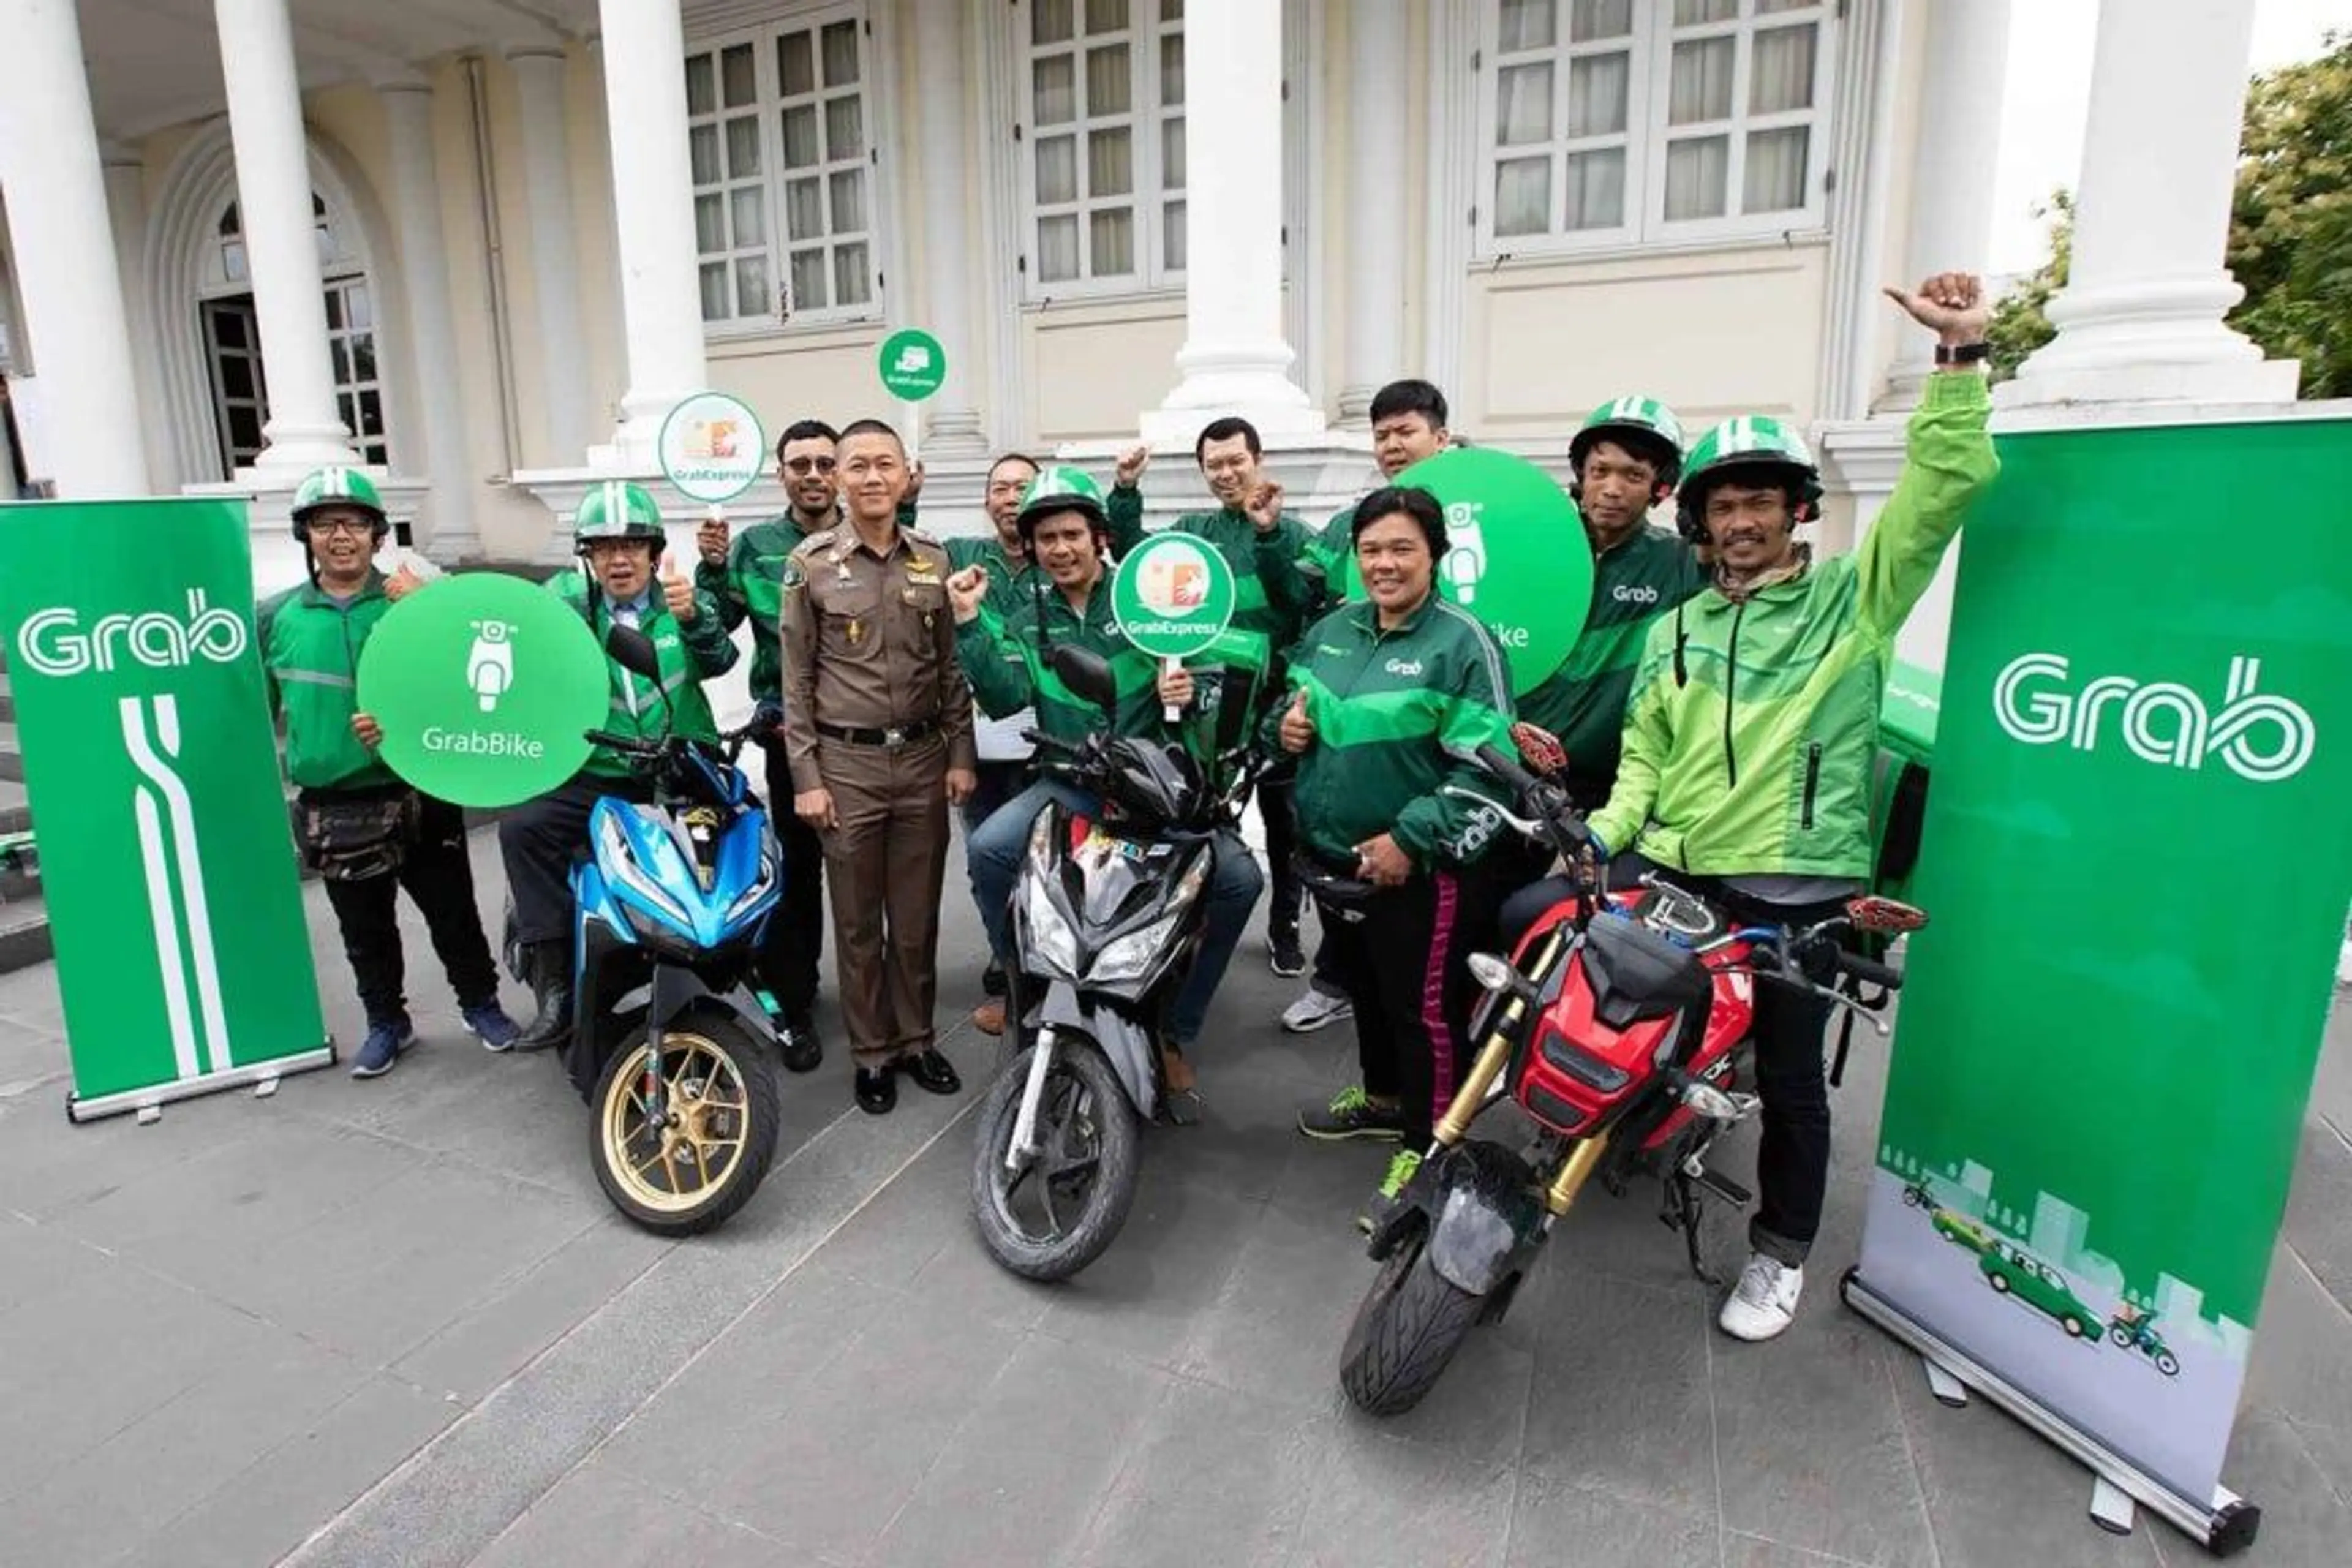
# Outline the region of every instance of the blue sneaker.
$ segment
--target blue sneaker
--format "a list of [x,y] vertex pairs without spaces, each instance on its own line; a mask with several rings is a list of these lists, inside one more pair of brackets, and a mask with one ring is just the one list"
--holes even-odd
[[520,1026],[508,1016],[498,1003],[494,1001],[482,1006],[461,1009],[461,1016],[467,1029],[478,1037],[488,1051],[504,1052],[509,1049],[520,1034]]
[[369,1079],[383,1075],[394,1067],[398,1055],[414,1040],[414,1026],[405,1016],[388,1022],[372,1024],[357,1056],[352,1074],[355,1079]]

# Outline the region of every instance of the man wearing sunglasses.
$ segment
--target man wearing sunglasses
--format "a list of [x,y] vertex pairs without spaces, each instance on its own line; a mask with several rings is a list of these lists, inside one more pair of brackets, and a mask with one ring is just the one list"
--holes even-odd
[[[698,531],[696,585],[717,602],[721,624],[730,632],[749,618],[753,653],[749,682],[752,699],[772,716],[782,712],[781,585],[786,560],[811,534],[835,527],[839,520],[835,465],[836,430],[822,420],[809,418],[790,425],[779,438],[777,476],[788,497],[787,511],[751,526],[731,540],[725,521],[706,521]],[[822,1044],[813,1023],[824,921],[823,847],[814,831],[789,809],[793,793],[781,744],[768,745],[768,798],[784,863],[782,906],[772,920],[761,968],[783,1013],[783,1062],[793,1072],[812,1071],[822,1060]]]

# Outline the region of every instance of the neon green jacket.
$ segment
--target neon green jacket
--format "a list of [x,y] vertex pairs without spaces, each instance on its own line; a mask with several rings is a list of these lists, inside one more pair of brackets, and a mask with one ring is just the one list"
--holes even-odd
[[[700,683],[730,670],[740,656],[709,595],[699,594],[695,620],[683,626],[667,611],[656,583],[640,628],[656,646],[661,676],[658,687],[606,659],[611,684],[608,714],[600,728],[622,735],[649,740],[661,736],[667,717],[676,734],[709,742],[718,737],[715,717]],[[610,601],[599,594],[593,616],[589,615],[586,577],[575,569],[551,577],[546,586],[587,619],[601,646],[613,620]],[[582,771],[592,775],[625,776],[631,772],[626,759],[601,745],[593,752]]]
[[401,782],[386,764],[352,734],[351,722],[356,709],[355,677],[359,655],[372,631],[390,607],[383,574],[373,570],[350,605],[339,606],[314,584],[307,583],[269,597],[257,611],[257,638],[272,712],[283,718],[286,735],[285,759],[289,777],[304,789],[355,790],[396,785]]
[[[1292,684],[1305,689],[1317,741],[1300,756],[1294,798],[1300,837],[1328,858],[1353,858],[1356,845],[1386,832],[1419,868],[1471,863],[1482,856],[1502,825],[1495,812],[1442,791],[1442,785],[1463,785],[1500,805],[1502,795],[1467,758],[1482,744],[1492,743],[1510,756],[1511,691],[1500,652],[1481,623],[1433,593],[1405,625],[1383,632],[1371,603],[1348,604],[1320,619],[1299,642],[1289,671]],[[1275,745],[1286,697],[1274,704],[1264,724],[1268,743]]]
[[1607,806],[1590,819],[1592,831],[1613,850],[1632,848],[1661,863],[1708,875],[1774,873],[1864,878],[1870,871],[1869,801],[1880,708],[1895,633],[1929,582],[1972,500],[1994,477],[1999,466],[1986,426],[1990,402],[1981,375],[1946,373],[1931,377],[1909,427],[1906,465],[1885,509],[1857,552],[1826,561],[1737,606],[1711,587],[1652,625],[1627,715],[1618,779]]

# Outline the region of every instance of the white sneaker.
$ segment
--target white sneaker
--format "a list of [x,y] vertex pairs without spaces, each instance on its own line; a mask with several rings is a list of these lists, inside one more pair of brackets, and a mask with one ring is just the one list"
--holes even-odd
[[1310,985],[1281,1016],[1281,1026],[1286,1031],[1296,1033],[1312,1032],[1352,1017],[1352,1005],[1345,994],[1331,994]]
[[1803,1268],[1787,1266],[1760,1252],[1751,1254],[1736,1287],[1720,1310],[1718,1323],[1723,1331],[1739,1340],[1753,1342],[1773,1339],[1789,1328],[1794,1317],[1803,1285]]

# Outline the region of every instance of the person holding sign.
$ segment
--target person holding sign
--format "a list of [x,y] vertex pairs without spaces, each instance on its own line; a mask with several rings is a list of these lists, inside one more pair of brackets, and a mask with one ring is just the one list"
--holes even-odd
[[946,593],[947,554],[935,540],[900,526],[897,515],[909,479],[906,455],[895,429],[877,420],[859,420],[844,430],[837,452],[847,521],[811,538],[789,558],[782,582],[784,734],[797,815],[821,836],[831,872],[837,984],[856,1063],[856,1101],[871,1115],[894,1109],[899,1071],[933,1094],[957,1093],[961,1080],[934,1043],[940,904],[950,832],[946,810],[968,798],[976,784],[969,690],[958,662]]
[[[600,646],[614,623],[635,626],[651,639],[658,656],[661,679],[650,682],[607,659],[612,694],[602,728],[617,735],[651,740],[669,732],[715,744],[719,730],[700,684],[730,669],[739,656],[711,598],[669,569],[659,508],[649,492],[634,483],[611,479],[589,489],[573,521],[577,548],[587,570],[561,573],[546,584],[585,619]],[[652,792],[622,754],[600,745],[572,780],[509,813],[499,824],[499,839],[514,907],[513,928],[538,1009],[515,1048],[534,1051],[562,1045],[570,1034],[573,973],[571,870],[595,801],[607,795],[648,802]]]
[[477,908],[462,812],[403,783],[377,754],[383,731],[355,702],[359,654],[393,602],[393,583],[373,562],[390,530],[377,490],[357,469],[337,467],[314,470],[296,489],[292,531],[306,550],[310,581],[263,602],[256,614],[257,642],[273,715],[284,721],[286,772],[299,792],[293,807],[297,840],[307,863],[320,875],[333,909],[368,1026],[352,1072],[362,1079],[389,1072],[415,1033],[404,994],[404,959],[398,924],[397,894],[404,888],[422,913],[468,1029],[494,1052],[512,1047],[520,1030],[499,1005],[496,968]]
[[1415,1171],[1454,1091],[1475,987],[1465,963],[1491,923],[1492,899],[1480,866],[1504,824],[1480,799],[1501,804],[1494,785],[1466,758],[1484,743],[1511,752],[1512,690],[1501,652],[1484,625],[1435,591],[1435,573],[1449,546],[1445,517],[1436,498],[1422,489],[1381,488],[1360,502],[1351,524],[1368,602],[1345,605],[1321,618],[1302,638],[1292,671],[1297,689],[1267,724],[1270,739],[1300,761],[1297,789],[1301,858],[1335,881],[1370,885],[1350,911],[1360,919],[1326,921],[1334,966],[1353,1006],[1361,1081],[1299,1115],[1299,1130],[1310,1138],[1402,1140],[1380,1192],[1391,1200]]
[[[1906,464],[1886,505],[1856,553],[1816,563],[1795,530],[1815,517],[1821,493],[1817,466],[1797,433],[1762,415],[1732,419],[1709,432],[1688,453],[1677,514],[1684,533],[1712,550],[1711,586],[1652,624],[1633,680],[1618,778],[1606,805],[1588,820],[1596,852],[1622,851],[1612,880],[1664,866],[1722,900],[1737,921],[1796,925],[1833,915],[1865,887],[1872,863],[1869,805],[1882,701],[1896,632],[1932,578],[1972,500],[1998,472],[1983,372],[1989,308],[1977,276],[1946,272],[1910,291],[1886,290],[1913,320],[1938,334],[1937,367],[1909,425]],[[1725,1332],[1749,1342],[1774,1338],[1793,1321],[1826,1191],[1832,1124],[1822,1057],[1828,1004],[1779,986],[1759,986],[1753,1037],[1763,1112],[1750,1258],[1717,1320]]]
[[[721,623],[730,632],[749,619],[751,634],[751,696],[765,713],[780,719],[782,704],[780,624],[783,576],[790,555],[813,535],[839,522],[835,478],[837,434],[828,423],[809,417],[788,426],[776,443],[776,475],[789,500],[787,510],[732,535],[724,519],[708,519],[698,528],[695,585],[713,600]],[[823,847],[814,830],[791,812],[792,780],[779,736],[767,742],[767,798],[785,870],[782,903],[771,920],[760,966],[784,1015],[782,1061],[794,1073],[814,1070],[822,1061],[822,1043],[813,1018],[824,940]]]
[[[1207,690],[1190,669],[1139,650],[1122,629],[1106,565],[1112,526],[1099,488],[1079,469],[1057,465],[1040,473],[1024,497],[1017,519],[1027,553],[1050,585],[1004,616],[996,611],[987,568],[970,566],[949,580],[959,653],[981,708],[992,716],[1034,706],[1041,732],[1073,744],[1104,727],[1104,714],[1070,694],[1047,670],[1047,655],[1057,642],[1098,652],[1111,664],[1121,698],[1109,721],[1110,734],[1170,742],[1179,738],[1166,714],[1192,710]],[[1195,1085],[1185,1050],[1197,1039],[1211,1000],[1263,888],[1263,874],[1239,836],[1225,831],[1214,842],[1203,942],[1171,1011],[1163,1048],[1173,1115],[1182,1121]],[[993,952],[1001,962],[1011,953],[1009,905],[1034,819],[1051,800],[1091,814],[1096,805],[1066,783],[1046,777],[1023,790],[972,833],[969,847],[974,889]],[[990,1002],[974,1017],[983,1032],[1001,1034],[1006,1022],[1002,1002]]]

